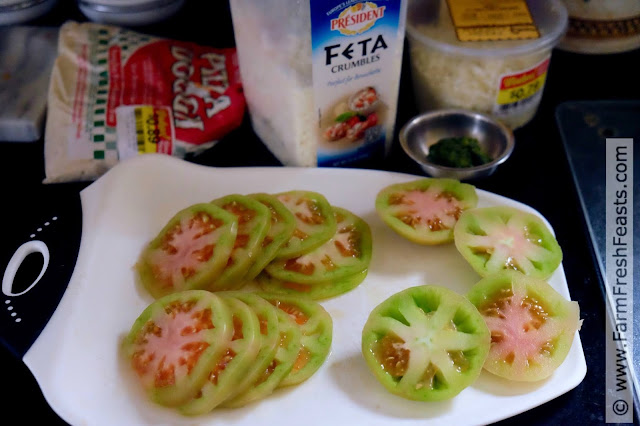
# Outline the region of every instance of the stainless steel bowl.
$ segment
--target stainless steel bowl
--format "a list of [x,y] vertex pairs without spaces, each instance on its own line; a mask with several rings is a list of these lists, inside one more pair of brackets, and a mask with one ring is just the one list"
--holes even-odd
[[[403,126],[399,135],[401,145],[406,153],[421,166],[426,173],[434,177],[446,177],[461,180],[470,180],[490,175],[496,170],[498,166],[506,161],[513,151],[514,145],[514,136],[512,131],[503,124],[486,115],[466,110],[450,109],[433,111],[416,116]],[[465,168],[458,168],[446,167],[430,162],[427,158],[429,151],[429,147],[444,138],[459,137],[463,136],[475,138],[493,160],[483,165]]]

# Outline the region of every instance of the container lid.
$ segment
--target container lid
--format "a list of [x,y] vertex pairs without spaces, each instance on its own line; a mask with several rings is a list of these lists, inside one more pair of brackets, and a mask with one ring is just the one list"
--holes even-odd
[[150,9],[154,9],[181,2],[180,0],[80,0],[79,3],[87,7],[91,7],[101,11],[115,13],[128,13],[146,11]]
[[178,11],[186,0],[78,0],[78,4],[81,11],[91,20],[104,23],[120,25],[145,25],[165,19]]
[[517,40],[485,41],[460,41],[457,36],[455,28],[451,17],[447,0],[412,0],[409,6],[407,17],[407,29],[410,39],[414,42],[418,42],[448,53],[467,56],[509,56],[523,54],[555,47],[567,31],[568,19],[567,10],[560,0],[526,0],[532,18],[540,34],[540,38]]
[[50,11],[58,0],[0,0],[0,25],[12,25],[26,22],[39,17]]

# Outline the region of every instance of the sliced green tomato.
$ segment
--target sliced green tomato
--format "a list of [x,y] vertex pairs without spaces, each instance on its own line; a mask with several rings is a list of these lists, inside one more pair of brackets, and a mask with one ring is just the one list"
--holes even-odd
[[202,289],[221,274],[227,263],[236,239],[238,224],[235,216],[213,205],[207,204],[196,204],[177,213],[143,251],[136,267],[138,278],[147,290],[156,298],[175,292],[192,289]]
[[269,229],[271,214],[269,209],[261,203],[244,195],[233,194],[212,201],[212,204],[216,205],[234,215],[238,220],[238,229],[235,244],[229,258],[227,265],[219,277],[210,283],[209,289],[215,291],[237,287],[242,283],[242,279],[252,264],[254,259],[263,250],[261,245]]
[[478,198],[474,186],[451,179],[424,178],[419,180],[398,184],[390,185],[378,193],[376,200],[376,210],[383,221],[400,235],[416,243],[428,245],[445,243],[453,241],[453,229],[462,212],[477,205]]
[[320,300],[338,296],[353,289],[363,282],[367,275],[368,271],[366,268],[364,271],[358,272],[353,275],[341,278],[335,281],[330,281],[322,283],[311,284],[299,283],[288,281],[283,281],[272,277],[265,273],[259,275],[256,279],[256,281],[263,291],[280,295],[300,296],[307,297],[314,300]]
[[235,298],[223,298],[224,302],[229,306],[232,317],[233,327],[233,335],[225,350],[210,371],[206,381],[194,398],[179,408],[182,413],[188,415],[199,415],[209,412],[227,398],[251,368],[261,347],[262,340],[259,320],[256,314],[249,306]]
[[262,297],[279,309],[289,315],[299,327],[302,334],[300,348],[292,369],[289,373],[280,383],[279,387],[298,384],[308,379],[320,368],[328,356],[331,346],[333,326],[331,317],[325,309],[318,303],[312,300],[293,296],[277,295],[266,293],[257,293]]
[[302,332],[300,328],[292,318],[282,310],[276,309],[278,319],[279,335],[278,347],[275,355],[254,382],[253,385],[234,398],[225,402],[222,406],[232,408],[241,407],[251,402],[262,399],[272,394],[286,376],[291,372],[300,352]]
[[207,380],[209,373],[220,357],[224,355],[230,346],[233,333],[232,317],[225,303],[218,297],[211,293],[201,290],[192,290],[166,296],[155,301],[145,309],[135,322],[123,343],[123,352],[128,359],[141,384],[154,402],[167,406],[178,406],[188,401],[195,396]]
[[305,284],[316,284],[331,281],[338,281],[355,274],[369,267],[372,254],[372,241],[370,228],[366,222],[352,213],[342,208],[333,207],[337,225],[337,230],[330,240],[319,247],[298,257],[277,260],[269,264],[266,269],[269,275],[281,281]]
[[462,214],[454,231],[456,247],[477,273],[484,277],[506,269],[517,270],[527,275],[543,279],[550,277],[560,264],[562,259],[562,250],[551,232],[539,217],[510,207],[491,207],[471,210]]
[[504,271],[483,279],[472,287],[467,297],[478,309],[483,316],[491,332],[491,350],[483,368],[494,374],[507,379],[521,381],[538,381],[550,376],[564,361],[570,349],[576,332],[580,325],[578,304],[567,300],[543,280],[526,276],[516,271]]
[[296,227],[291,237],[278,251],[276,258],[291,258],[313,250],[328,241],[336,233],[336,223],[332,208],[324,196],[318,193],[309,191],[291,191],[275,195],[294,215],[296,223]]
[[490,333],[482,317],[474,306],[462,296],[446,288],[437,286],[418,286],[396,293],[377,306],[371,313],[362,333],[362,351],[368,367],[387,390],[394,394],[409,399],[423,401],[438,401],[452,398],[476,380],[481,371],[490,347]]
[[255,257],[253,264],[244,277],[247,282],[253,279],[265,268],[265,266],[275,258],[281,246],[287,242],[292,236],[296,228],[295,216],[274,196],[269,194],[260,193],[258,194],[250,194],[249,196],[266,206],[271,211],[271,225],[267,234],[262,243],[262,250],[259,255]]
[[[224,298],[235,298],[247,304],[256,314],[258,318],[260,326],[260,331],[262,344],[258,353],[250,368],[239,381],[237,385],[229,391],[225,401],[233,399],[236,395],[240,395],[252,387],[273,361],[279,346],[280,336],[279,322],[276,308],[262,298],[253,293],[234,291],[226,292],[216,293]],[[225,406],[225,402],[220,406]]]

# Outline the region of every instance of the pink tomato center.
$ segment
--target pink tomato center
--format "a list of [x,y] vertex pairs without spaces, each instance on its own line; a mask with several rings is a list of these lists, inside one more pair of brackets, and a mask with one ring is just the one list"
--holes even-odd
[[415,190],[392,195],[389,200],[390,204],[395,205],[400,205],[403,207],[396,216],[406,224],[412,227],[420,226],[424,226],[433,231],[439,231],[453,228],[455,225],[462,211],[460,203],[452,194],[435,190],[429,188],[425,191]]
[[554,348],[553,340],[552,327],[548,329],[544,327],[547,322],[549,315],[541,304],[534,298],[526,295],[513,294],[512,290],[502,289],[498,299],[483,306],[479,310],[484,317],[491,332],[492,349],[490,357],[513,365],[516,370],[523,371],[534,363],[540,362],[540,357],[550,355]]
[[195,301],[175,302],[165,307],[165,314],[154,321],[149,321],[144,327],[141,335],[136,343],[137,348],[132,359],[133,366],[146,388],[172,386],[179,378],[188,376],[202,354],[210,346],[205,340],[203,334],[206,330],[214,328],[212,321],[212,313],[210,309],[194,310]]
[[168,287],[179,287],[187,279],[196,274],[202,264],[210,260],[213,255],[217,236],[214,231],[224,224],[220,220],[216,219],[205,213],[201,212],[192,217],[185,218],[165,235],[159,250],[152,253],[151,260],[154,275]]

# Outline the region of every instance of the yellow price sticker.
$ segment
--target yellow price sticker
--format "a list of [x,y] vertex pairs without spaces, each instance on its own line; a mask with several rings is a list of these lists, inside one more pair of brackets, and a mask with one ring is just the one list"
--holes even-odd
[[450,15],[455,28],[457,37],[461,41],[479,41],[533,39],[541,37],[525,0],[447,0]]
[[172,118],[171,113],[168,107],[156,106],[138,106],[134,108],[136,139],[139,154],[149,153],[162,153],[171,155],[173,138],[172,135]]

